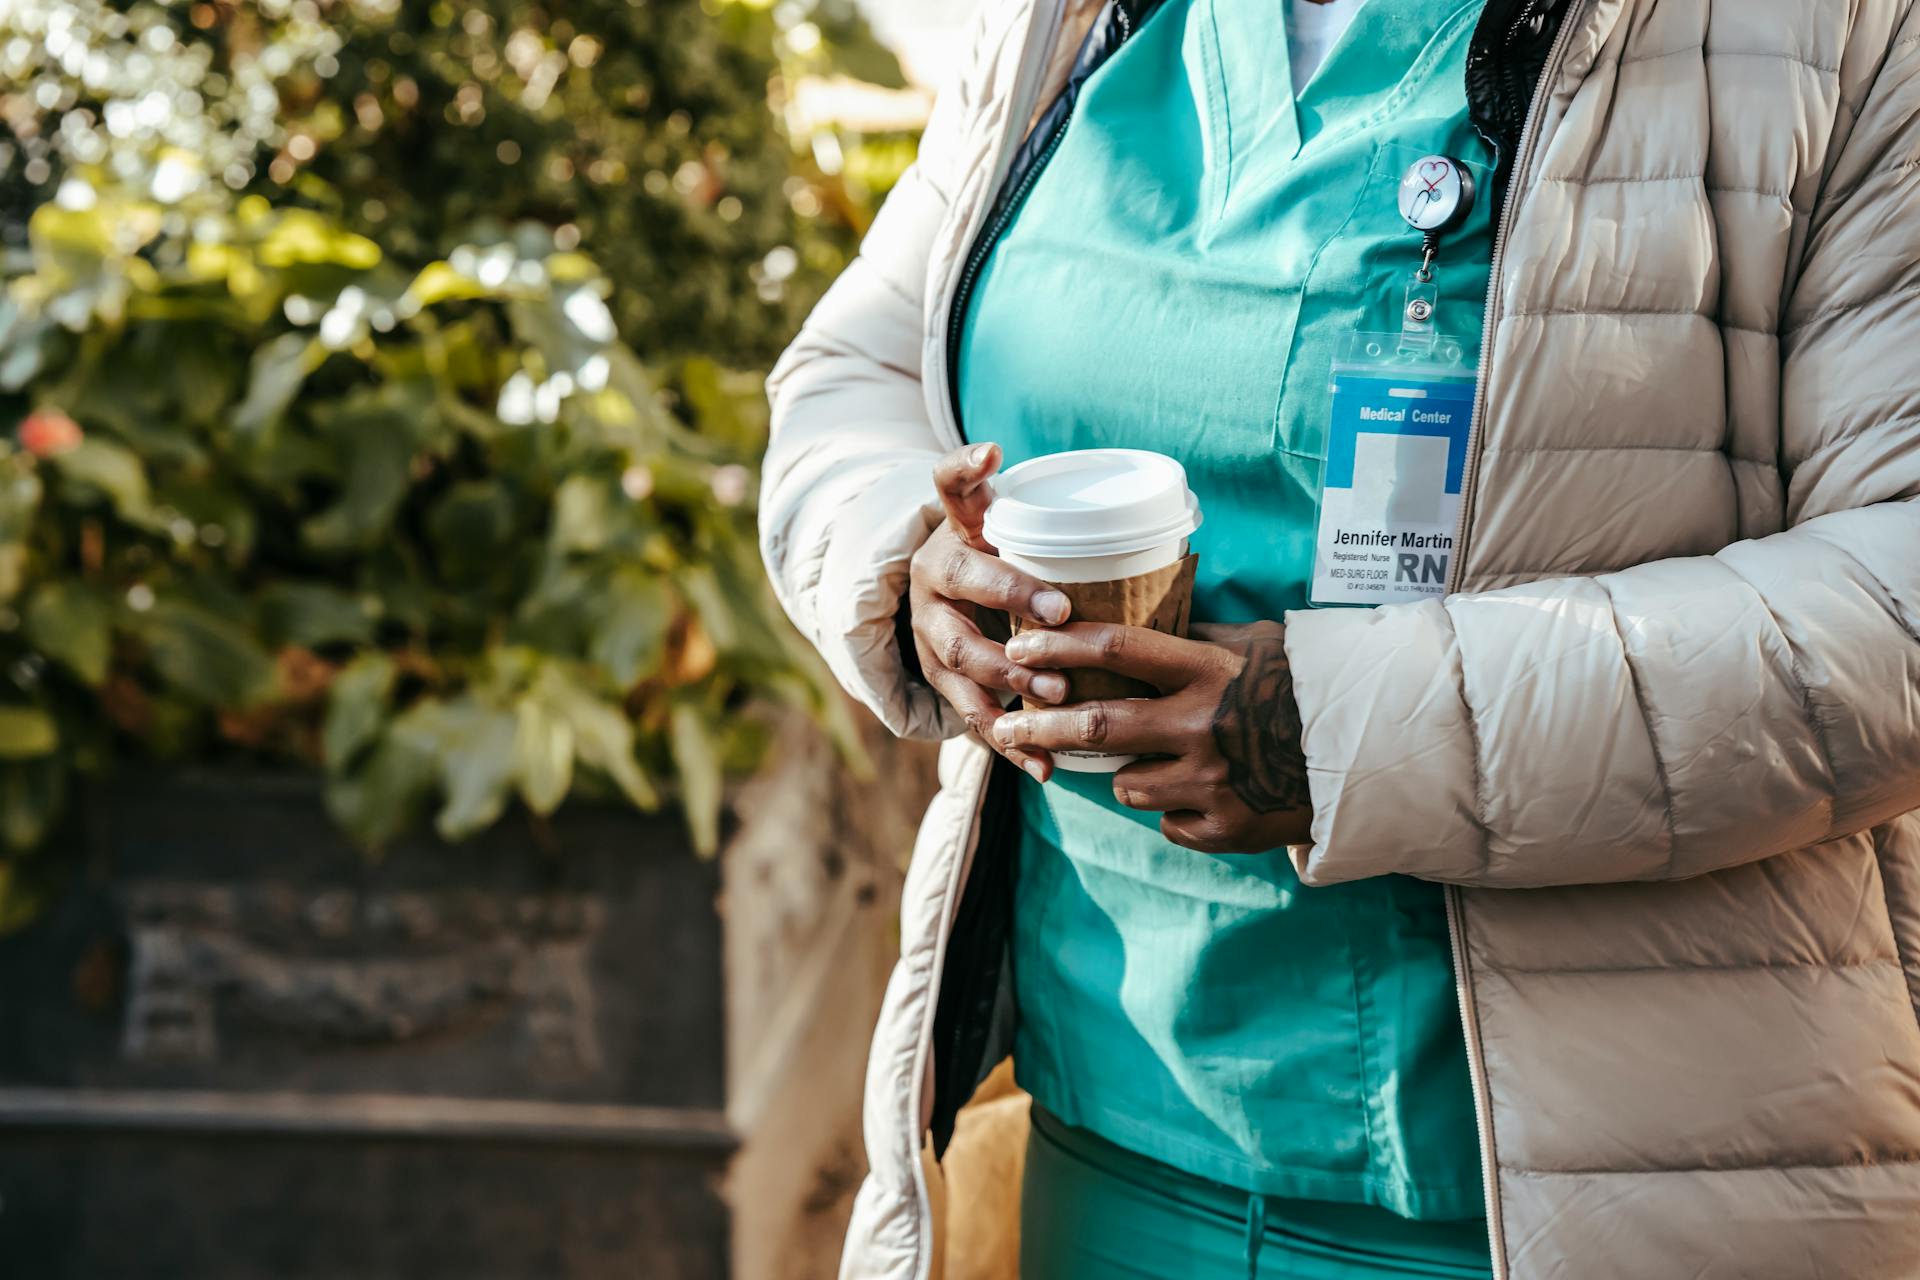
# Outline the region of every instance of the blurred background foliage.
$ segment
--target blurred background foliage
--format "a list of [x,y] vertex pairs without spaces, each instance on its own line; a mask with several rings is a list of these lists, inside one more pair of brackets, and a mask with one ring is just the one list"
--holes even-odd
[[912,155],[911,106],[863,127],[797,110],[801,85],[853,81],[895,88],[899,73],[847,4],[829,0],[570,0],[565,4],[391,0],[0,0],[0,422],[15,425],[0,451],[0,926],[22,917],[59,868],[39,855],[82,775],[164,761],[268,758],[325,768],[331,814],[370,849],[427,817],[451,840],[487,827],[517,802],[536,823],[578,790],[682,807],[699,848],[714,848],[725,773],[756,764],[770,707],[801,707],[858,756],[828,678],[773,605],[753,545],[754,464],[765,436],[761,375]]

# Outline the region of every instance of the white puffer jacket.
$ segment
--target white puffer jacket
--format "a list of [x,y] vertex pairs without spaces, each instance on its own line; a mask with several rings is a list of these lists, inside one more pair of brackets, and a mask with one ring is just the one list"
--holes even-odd
[[[1314,845],[1294,853],[1308,885],[1400,872],[1448,884],[1498,1273],[1527,1280],[1912,1280],[1920,1275],[1920,735],[1920,24],[1911,0],[1574,0],[1545,73],[1513,183],[1495,279],[1459,592],[1436,603],[1290,614],[1288,636],[1315,804]],[[927,468],[959,440],[946,393],[946,315],[962,260],[1027,123],[1060,85],[1085,0],[989,0],[967,69],[942,96],[915,165],[777,370],[763,512],[765,554],[784,603],[848,688],[899,734],[951,737],[905,891],[901,958],[873,1045],[865,1122],[872,1173],[859,1198],[843,1275],[918,1280],[935,1264],[922,1141],[930,1107],[930,1026],[989,757],[927,688],[904,676],[893,629],[911,554],[938,519]]]

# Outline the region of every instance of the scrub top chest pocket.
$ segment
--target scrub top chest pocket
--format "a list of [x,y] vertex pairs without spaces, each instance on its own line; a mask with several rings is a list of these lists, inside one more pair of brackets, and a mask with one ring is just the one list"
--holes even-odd
[[[1479,162],[1486,148],[1461,118],[1413,116],[1380,123],[1369,146],[1360,181],[1347,180],[1338,217],[1323,226],[1305,277],[1299,324],[1290,337],[1286,363],[1287,388],[1275,443],[1318,459],[1324,457],[1329,408],[1328,373],[1354,333],[1396,331],[1403,325],[1409,285],[1425,260],[1431,277],[1424,287],[1438,326],[1477,350],[1491,250],[1490,172]],[[1465,210],[1432,237],[1432,259],[1426,258],[1428,235],[1403,216],[1403,189],[1409,174],[1438,157],[1457,165],[1471,199],[1459,199],[1460,187],[1442,180],[1437,188],[1454,198],[1425,204],[1416,212],[1422,216]]]

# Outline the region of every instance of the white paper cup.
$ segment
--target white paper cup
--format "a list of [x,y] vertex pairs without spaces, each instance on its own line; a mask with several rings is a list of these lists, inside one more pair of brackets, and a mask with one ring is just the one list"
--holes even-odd
[[1007,563],[1050,583],[1065,584],[1114,581],[1150,572],[1183,558],[1187,554],[1188,538],[1180,537],[1139,551],[1102,556],[1056,557],[1026,555],[1001,549],[1001,556]]
[[[994,499],[984,516],[984,536],[1008,563],[1047,582],[1063,586],[1117,582],[1167,568],[1186,558],[1189,537],[1202,520],[1197,499],[1188,487],[1184,469],[1172,458],[1145,450],[1099,449],[1049,455],[1017,465],[993,480]],[[1138,757],[1088,752],[1054,751],[1056,767],[1077,772],[1113,772]],[[1142,626],[1146,619],[1114,618]]]

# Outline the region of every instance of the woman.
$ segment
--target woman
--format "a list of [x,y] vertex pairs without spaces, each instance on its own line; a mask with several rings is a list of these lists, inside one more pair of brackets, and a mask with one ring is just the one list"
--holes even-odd
[[[1920,426],[1920,16],[1903,0],[1761,6],[1709,0],[1365,0],[1334,39],[1320,13],[1241,0],[1005,0],[983,14],[969,66],[938,103],[919,158],[775,374],[763,546],[784,603],[848,687],[899,733],[950,739],[905,890],[901,961],[875,1037],[867,1090],[868,1180],[855,1207],[843,1276],[919,1278],[935,1267],[928,1178],[972,1087],[1007,1053],[1034,1100],[1021,1247],[1027,1276],[1910,1277],[1920,1273]],[[1333,362],[1348,334],[1406,324],[1409,277],[1430,248],[1434,324],[1482,352],[1446,595],[1361,609],[1308,608]],[[1204,507],[1191,641],[1072,620],[1058,595],[994,557],[979,522],[1001,464],[1099,444],[1153,448],[1182,460]],[[1479,193],[1431,244],[1403,223],[1394,196],[1411,167],[1449,156]],[[1062,670],[1096,665],[1148,681],[1159,698],[1075,704]],[[1053,771],[1052,752],[1091,746],[1146,758],[1107,777]],[[996,612],[1043,624],[1002,645]],[[1056,709],[1003,710],[1016,692]]]

